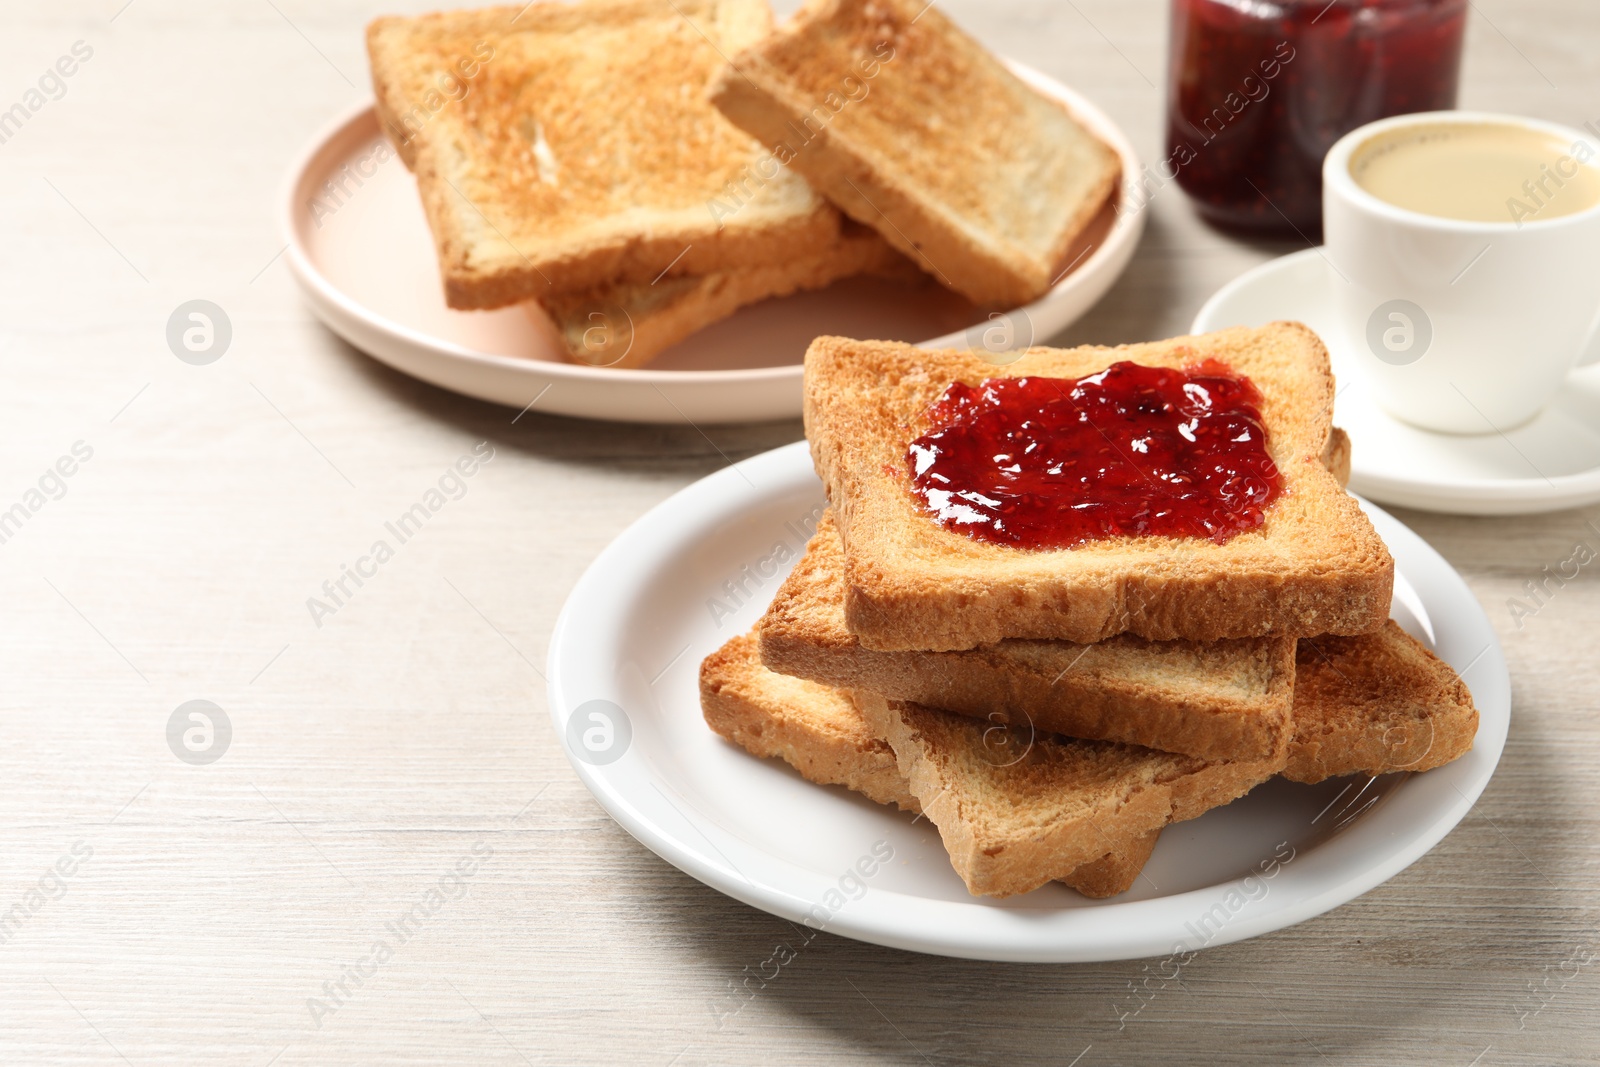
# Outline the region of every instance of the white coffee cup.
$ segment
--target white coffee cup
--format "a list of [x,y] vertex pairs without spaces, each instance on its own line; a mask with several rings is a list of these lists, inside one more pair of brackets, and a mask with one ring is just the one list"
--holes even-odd
[[1395,206],[1363,188],[1352,173],[1352,156],[1375,138],[1408,128],[1456,123],[1518,126],[1547,134],[1572,147],[1569,165],[1595,166],[1600,160],[1595,138],[1565,126],[1519,117],[1477,112],[1448,111],[1410,114],[1373,122],[1342,137],[1324,160],[1324,235],[1348,350],[1354,352],[1379,404],[1397,418],[1427,429],[1464,434],[1503,432],[1528,421],[1546,405],[1574,367],[1600,359],[1600,203],[1560,217],[1483,222],[1440,217]]

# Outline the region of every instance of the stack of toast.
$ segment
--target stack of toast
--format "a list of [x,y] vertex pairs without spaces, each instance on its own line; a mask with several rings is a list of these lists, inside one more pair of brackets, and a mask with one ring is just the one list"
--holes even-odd
[[[1002,368],[967,353],[830,337],[816,339],[806,357],[805,429],[830,503],[808,547],[752,633],[734,638],[701,664],[704,718],[715,731],[758,756],[782,758],[811,781],[842,786],[926,817],[937,827],[956,870],[973,894],[1006,897],[1058,880],[1096,898],[1130,889],[1164,825],[1202,815],[1276,776],[1309,783],[1340,775],[1427,771],[1469,751],[1479,720],[1469,692],[1456,673],[1389,619],[1394,561],[1348,492],[1348,438],[1331,426],[1333,383],[1325,348],[1305,326],[1279,324],[1118,348],[1032,349]],[[1265,445],[1282,483],[1258,525],[1229,536],[1112,535],[1050,549],[998,544],[938,522],[910,490],[909,449],[952,382],[1093,380],[1123,362],[1153,368],[1221,367],[1255,387]],[[1084,501],[1065,494],[1048,505],[1070,510]]]
[[1118,158],[1056,102],[1033,90],[937,11],[916,0],[812,0],[780,28],[764,0],[553,0],[526,5],[375,20],[366,34],[379,120],[419,184],[450,308],[487,309],[528,302],[550,320],[569,358],[596,366],[638,367],[694,331],[754,301],[865,274],[943,286],[974,304],[1014,306],[1042,296],[1114,190]]

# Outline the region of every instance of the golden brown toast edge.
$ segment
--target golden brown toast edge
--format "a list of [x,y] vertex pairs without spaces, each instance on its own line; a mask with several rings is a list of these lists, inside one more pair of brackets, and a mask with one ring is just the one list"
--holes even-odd
[[[892,749],[864,727],[845,693],[794,678],[791,684],[774,681],[778,676],[762,673],[752,634],[737,635],[703,661],[698,675],[703,716],[713,731],[760,757],[781,757],[812,783],[843,785],[883,805],[894,805],[906,811],[921,812],[920,803],[911,795],[898,771]],[[824,731],[815,725],[824,714],[845,727]]]
[[1294,708],[1295,728],[1283,777],[1311,784],[1331,777],[1360,773],[1375,775],[1405,771],[1424,771],[1451,762],[1471,749],[1480,720],[1469,689],[1456,672],[1392,620],[1372,634],[1301,639],[1298,646]]

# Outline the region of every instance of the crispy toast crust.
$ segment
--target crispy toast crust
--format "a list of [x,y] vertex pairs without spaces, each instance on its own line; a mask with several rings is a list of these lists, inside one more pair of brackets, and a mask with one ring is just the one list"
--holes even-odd
[[771,12],[762,0],[584,0],[379,19],[368,26],[367,41],[380,122],[417,178],[439,257],[447,303],[454,308],[488,308],[618,280],[647,282],[663,273],[704,274],[737,266],[774,263],[824,249],[837,233],[839,213],[756,141],[723,118],[704,98],[704,86],[728,54],[770,31]]
[[[754,635],[739,635],[703,661],[699,675],[703,716],[715,732],[759,757],[780,757],[813,783],[845,786],[880,804],[894,805],[911,812],[921,812],[920,802],[911,794],[888,744],[873,735],[851,699],[839,690],[775,674],[760,666]],[[1158,829],[1107,845],[1104,855],[1067,873],[1062,880],[1088,897],[1108,897],[1130,889],[1155,845]]]
[[1392,621],[1376,633],[1351,637],[1326,636],[1299,641],[1294,709],[1295,728],[1283,777],[1312,784],[1330,777],[1361,773],[1373,776],[1403,771],[1422,772],[1453,761],[1471,749],[1480,718],[1467,686],[1456,672]]
[[[1003,367],[957,350],[930,351],[895,343],[818,337],[806,355],[804,415],[813,458],[833,505],[846,555],[846,620],[864,647],[885,651],[966,649],[1008,638],[1058,639],[1088,644],[1125,632],[1156,641],[1367,633],[1387,620],[1393,580],[1393,559],[1362,512],[1321,461],[1330,438],[1333,383],[1326,350],[1313,332],[1296,322],[1110,348],[1031,349]],[[1002,376],[1081,377],[1121,360],[1179,368],[1209,356],[1250,377],[1263,397],[1261,410],[1285,492],[1268,510],[1264,525],[1220,544],[1199,538],[1117,538],[1061,550],[1031,551],[987,544],[943,528],[919,511],[908,487],[904,450],[927,409],[955,379],[971,383]]]
[[736,55],[711,85],[712,100],[732,121],[764,141],[853,218],[876,228],[943,282],[981,304],[1015,306],[1034,300],[1049,288],[1067,250],[1113,191],[1121,168],[1116,153],[1082,127],[1062,105],[1033,90],[939,11],[919,0],[812,0],[773,33]]
[[898,771],[893,750],[870,732],[846,694],[828,687],[762,670],[753,635],[739,635],[702,661],[699,678],[701,704],[705,721],[715,732],[760,757],[781,757],[811,782],[845,786],[878,803],[920,813],[921,806]]
[[1347,487],[1350,479],[1352,458],[1352,446],[1348,434],[1340,428],[1332,427],[1322,454],[1322,463],[1334,476],[1340,487]]
[[864,648],[845,623],[844,554],[831,513],[825,514],[803,556],[785,580],[758,626],[762,661],[773,671],[835,686],[871,690],[890,698],[926,704],[1000,723],[1015,723],[1073,737],[1123,742],[1210,759],[1266,758],[1282,748],[1291,731],[1295,643],[1293,638],[1246,638],[1213,643],[1153,642],[1124,635],[1090,645],[1015,639],[957,652],[880,651]]

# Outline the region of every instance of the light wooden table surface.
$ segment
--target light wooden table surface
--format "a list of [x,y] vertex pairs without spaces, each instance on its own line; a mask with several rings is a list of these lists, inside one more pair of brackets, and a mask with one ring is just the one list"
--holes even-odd
[[[0,150],[0,509],[17,502],[60,457],[93,452],[1,550],[0,909],[19,908],[0,945],[0,1063],[833,1063],[958,1064],[1328,1063],[1547,1064],[1600,1059],[1600,898],[1600,715],[1594,647],[1600,590],[1588,569],[1518,627],[1505,602],[1581,540],[1600,547],[1599,509],[1508,520],[1400,514],[1463,571],[1502,635],[1513,674],[1515,716],[1501,768],[1474,812],[1434,852],[1383,887],[1301,927],[1205,953],[1125,1027],[1114,1012],[1142,965],[1007,966],[929,958],[824,936],[734,1019],[720,1026],[712,1005],[790,929],[670,868],[613,824],[573,776],[546,719],[541,663],[557,608],[585,565],[630,520],[692,479],[801,435],[798,422],[717,428],[619,426],[513,413],[452,396],[391,373],[342,344],[313,319],[282,265],[274,213],[284,168],[315,128],[367,92],[361,28],[384,4],[300,0],[10,2],[0,40],[0,109],[81,40],[93,54]],[[1161,0],[972,0],[951,11],[987,42],[1083,89],[1122,124],[1146,159],[1158,158],[1166,19]],[[1600,9],[1590,0],[1478,0],[1471,20],[1463,104],[1579,122],[1600,118]],[[1288,246],[1243,245],[1203,229],[1175,188],[1157,196],[1138,258],[1107,300],[1062,340],[1116,342],[1178,334],[1217,285]],[[320,629],[304,602],[460,455],[486,439],[496,456],[455,502]],[[324,1018],[307,1006],[472,850],[490,851],[466,889]],[[180,364],[163,340],[171,310],[194,297],[216,301],[233,320],[232,348],[210,367]],[[198,698],[226,709],[233,741],[216,763],[194,767],[173,757],[165,731],[176,706]]]

